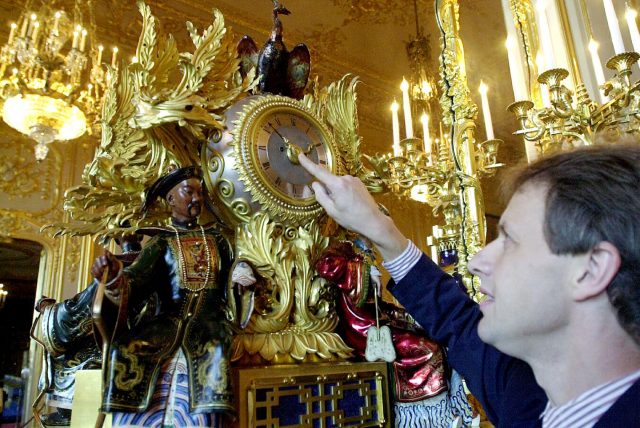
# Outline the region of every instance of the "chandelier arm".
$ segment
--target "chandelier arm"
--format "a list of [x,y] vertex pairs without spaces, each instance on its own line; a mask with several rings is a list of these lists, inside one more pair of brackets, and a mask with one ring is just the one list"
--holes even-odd
[[528,141],[536,141],[540,139],[544,135],[547,130],[546,126],[542,120],[540,120],[537,114],[533,113],[530,118],[531,123],[534,130],[535,130],[533,134],[527,133],[527,129],[533,129],[527,126],[527,127],[523,126],[522,133],[524,138]]
[[570,92],[569,89],[562,85],[563,86],[553,87],[551,91],[552,98],[551,102],[551,106],[555,115],[561,118],[565,119],[570,117],[573,113],[573,108],[571,104]]
[[630,95],[629,91],[625,91],[622,95],[621,97],[616,100],[616,105],[619,109],[623,109],[629,106],[631,98]]

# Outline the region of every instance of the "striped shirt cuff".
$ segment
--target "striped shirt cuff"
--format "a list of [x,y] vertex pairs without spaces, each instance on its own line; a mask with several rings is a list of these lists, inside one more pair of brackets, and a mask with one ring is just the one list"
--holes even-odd
[[394,259],[389,261],[383,261],[382,263],[383,267],[387,270],[392,278],[396,283],[400,282],[415,265],[421,257],[422,253],[418,247],[411,241],[407,239],[408,245],[402,253]]

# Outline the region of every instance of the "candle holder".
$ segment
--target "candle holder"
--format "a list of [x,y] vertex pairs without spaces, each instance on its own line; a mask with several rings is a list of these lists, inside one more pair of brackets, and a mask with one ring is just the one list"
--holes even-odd
[[[455,169],[447,147],[448,139],[442,139],[435,146],[435,152],[426,153],[422,148],[424,144],[423,139],[411,137],[400,141],[402,153],[399,157],[390,154],[370,156],[366,157],[373,166],[379,179],[390,189],[396,193],[405,193],[414,200],[428,204],[437,210],[443,206],[443,200],[451,192],[458,193],[450,189],[456,175],[452,173]],[[487,176],[494,174],[497,169],[504,164],[497,162],[498,148],[504,142],[499,139],[491,139],[481,142],[476,142],[474,146],[476,164],[478,173]]]
[[478,165],[478,169],[486,175],[490,175],[498,168],[504,166],[504,164],[497,162],[497,154],[500,145],[504,143],[502,139],[491,139],[478,143],[478,147],[476,150],[476,161]]
[[[541,155],[578,146],[595,144],[595,135],[600,132],[610,130],[615,132],[636,134],[640,132],[640,96],[638,92],[640,82],[632,82],[632,68],[640,59],[640,52],[624,52],[624,44],[616,17],[616,13],[611,2],[605,4],[607,22],[615,52],[620,52],[606,62],[606,67],[614,72],[612,77],[606,81],[597,50],[598,46],[592,37],[589,47],[595,75],[601,91],[597,95],[602,101],[600,105],[590,97],[582,78],[573,41],[569,15],[564,2],[555,2],[554,8],[558,11],[560,28],[555,28],[568,35],[566,39],[567,64],[571,72],[562,68],[553,68],[540,74],[537,79],[538,85],[526,85],[526,92],[530,94],[535,102],[521,101],[511,104],[508,108],[518,120],[519,128],[515,133],[523,137],[530,161]],[[514,77],[514,93],[522,93],[519,83],[523,75],[536,75],[538,65],[532,60],[538,52],[533,52],[531,47],[536,45],[537,39],[548,40],[549,30],[536,25],[540,17],[536,15],[533,0],[524,0],[509,3],[514,19],[515,28],[521,37],[526,58],[521,67],[510,67]],[[582,14],[587,35],[593,35],[587,9]],[[575,84],[575,94],[563,83],[570,74]],[[543,48],[545,55],[554,56],[554,45]],[[509,54],[510,65],[517,57],[511,54],[517,49],[510,49]],[[636,26],[635,19],[628,26]],[[544,97],[548,92],[548,102]]]
[[539,83],[548,87],[551,105],[535,109],[532,101],[519,101],[511,104],[507,109],[515,115],[519,123],[519,129],[515,134],[522,135],[525,141],[534,142],[538,154],[542,155],[577,146],[594,144],[594,134],[610,128],[619,128],[619,132],[634,133],[640,132],[640,118],[637,113],[640,109],[640,98],[637,94],[640,84],[631,84],[631,67],[640,60],[640,54],[633,52],[626,52],[613,56],[607,63],[607,67],[615,71],[615,75],[602,85],[603,93],[610,98],[609,102],[599,105],[591,99],[582,84],[577,87],[576,96],[562,83],[569,76],[568,71],[560,68],[552,69],[544,72],[538,78]]
[[630,76],[632,72],[631,67],[637,63],[640,58],[640,54],[633,52],[625,52],[614,56],[607,61],[606,66],[608,68],[616,71],[617,75],[625,78]]
[[546,71],[539,75],[538,80],[539,83],[549,86],[550,90],[558,90],[561,86],[563,80],[569,76],[569,72],[565,69],[561,68],[555,68]]

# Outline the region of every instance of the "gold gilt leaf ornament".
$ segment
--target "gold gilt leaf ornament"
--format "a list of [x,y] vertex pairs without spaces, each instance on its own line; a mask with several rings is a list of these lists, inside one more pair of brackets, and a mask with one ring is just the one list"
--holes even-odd
[[319,257],[329,244],[329,238],[323,236],[316,221],[297,227],[285,227],[270,220],[266,213],[260,211],[239,228],[236,238],[237,257],[249,261],[259,273],[264,282],[256,291],[255,301],[256,310],[247,327],[234,336],[232,360],[244,365],[267,362],[274,363],[344,359],[350,357],[352,351],[334,331],[339,322],[335,308],[335,295],[333,287],[317,275],[311,263]]
[[168,164],[187,165],[199,162],[199,146],[207,131],[223,128],[222,114],[225,109],[244,96],[254,85],[254,72],[242,78],[238,70],[239,60],[236,55],[234,38],[226,29],[223,15],[215,9],[213,13],[213,23],[200,33],[191,23],[187,25],[194,47],[193,52],[178,52],[173,36],[163,37],[156,32],[156,22],[149,7],[142,2],[137,2],[144,22],[136,53],[137,62],[128,64],[121,62],[117,68],[108,67],[109,82],[102,111],[101,124],[102,130],[101,141],[93,160],[85,167],[82,184],[68,190],[65,196],[65,208],[71,215],[74,222],[48,226],[60,234],[94,234],[103,238],[133,230],[141,226],[160,222],[166,218],[166,211],[158,206],[143,218],[140,208],[144,199],[144,190],[167,170]]

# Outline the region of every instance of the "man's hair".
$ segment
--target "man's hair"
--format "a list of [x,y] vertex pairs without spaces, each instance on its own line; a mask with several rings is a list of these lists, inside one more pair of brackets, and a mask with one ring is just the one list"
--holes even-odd
[[620,253],[621,261],[620,269],[607,288],[609,300],[616,310],[619,323],[640,344],[640,144],[632,145],[604,145],[585,147],[543,158],[525,167],[514,175],[511,189],[516,191],[526,184],[539,184],[547,186],[544,226],[545,239],[554,254],[584,254],[601,242],[606,241],[614,245]]

